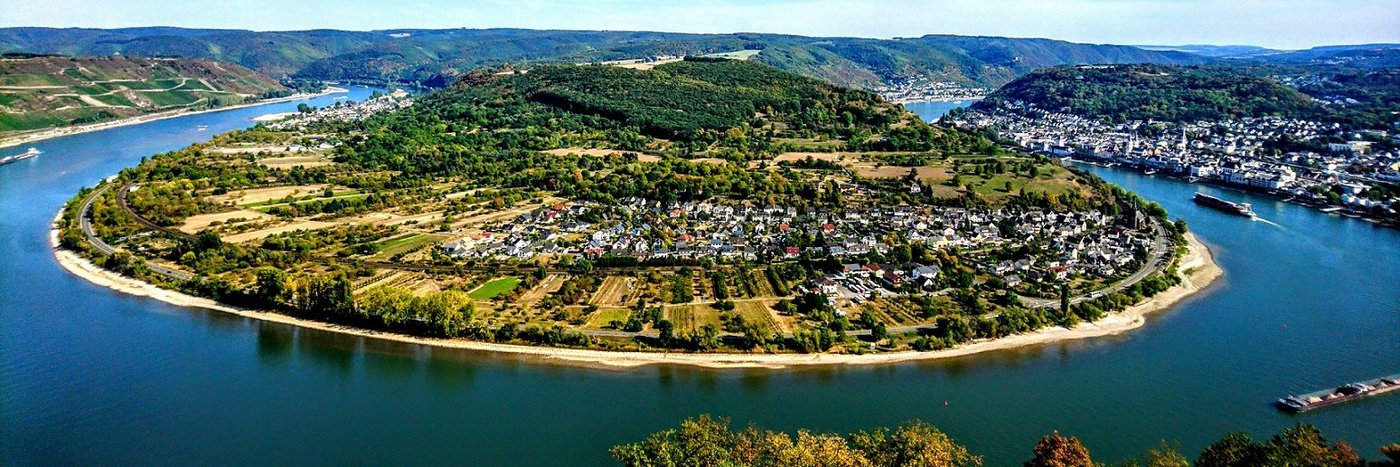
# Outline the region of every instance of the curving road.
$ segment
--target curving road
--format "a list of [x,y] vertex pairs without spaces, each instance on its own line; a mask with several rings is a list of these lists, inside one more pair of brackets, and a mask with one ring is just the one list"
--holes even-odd
[[[90,210],[97,197],[103,194],[110,188],[110,184],[104,184],[92,192],[83,202],[79,211],[80,226],[87,241],[100,251],[106,254],[114,254],[117,250],[97,236],[91,225]],[[189,280],[193,278],[191,274],[152,263],[148,261],[143,262],[149,270],[157,274],[181,281]],[[124,196],[130,185],[123,187],[120,198],[122,208],[127,209]],[[137,220],[145,224],[145,220],[137,216]]]

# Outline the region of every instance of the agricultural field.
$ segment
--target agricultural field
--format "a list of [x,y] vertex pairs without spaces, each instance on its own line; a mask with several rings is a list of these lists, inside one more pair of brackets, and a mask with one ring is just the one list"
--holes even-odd
[[0,59],[0,132],[33,130],[52,127],[91,123],[168,110],[236,105],[285,93],[285,89],[275,81],[240,66],[200,60],[115,57],[76,58],[64,57],[39,57],[16,59]]
[[519,285],[520,281],[518,278],[510,277],[505,277],[492,280],[469,292],[469,296],[474,299],[481,300],[490,300],[502,294],[513,290]]
[[417,233],[406,233],[375,244],[378,252],[369,258],[376,260],[388,260],[398,255],[409,253],[430,245],[440,242],[444,237],[440,235]]
[[721,328],[720,312],[707,304],[691,304],[689,305],[682,305],[666,306],[664,310],[665,318],[675,324],[677,332],[692,333],[698,332],[704,325],[709,324]]

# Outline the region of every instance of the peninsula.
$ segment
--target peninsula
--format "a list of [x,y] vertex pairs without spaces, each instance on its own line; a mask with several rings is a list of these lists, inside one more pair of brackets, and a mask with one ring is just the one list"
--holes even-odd
[[55,222],[55,243],[66,268],[102,284],[171,301],[316,328],[446,346],[527,353],[560,360],[627,365],[669,362],[719,366],[773,366],[904,361],[1121,332],[1143,324],[1143,315],[1199,290],[1219,274],[1205,249],[1158,205],[1045,157],[1007,151],[981,135],[930,124],[868,92],[845,89],[759,64],[719,59],[690,59],[640,69],[604,65],[544,66],[513,74],[470,74],[448,89],[415,98],[401,93],[304,112],[151,159],[74,198]]

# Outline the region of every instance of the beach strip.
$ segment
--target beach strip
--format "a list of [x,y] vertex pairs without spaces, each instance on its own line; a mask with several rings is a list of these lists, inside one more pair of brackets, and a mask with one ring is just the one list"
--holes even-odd
[[1055,326],[1029,333],[966,343],[953,348],[928,352],[908,351],[862,354],[776,354],[613,351],[502,344],[456,339],[423,337],[364,329],[293,317],[275,312],[244,309],[166,289],[103,269],[72,252],[58,246],[59,231],[55,228],[51,233],[51,243],[58,261],[66,270],[93,283],[124,293],[156,299],[173,305],[207,309],[265,321],[377,339],[430,346],[517,355],[530,360],[592,367],[623,368],[662,364],[671,364],[710,368],[763,368],[774,369],[819,366],[888,364],[914,361],[935,360],[1065,341],[1120,334],[1144,326],[1147,314],[1167,308],[1205,289],[1223,274],[1209,249],[1191,234],[1187,233],[1188,253],[1181,260],[1179,269],[1184,275],[1182,282],[1141,303],[1092,323],[1083,323],[1073,329]]

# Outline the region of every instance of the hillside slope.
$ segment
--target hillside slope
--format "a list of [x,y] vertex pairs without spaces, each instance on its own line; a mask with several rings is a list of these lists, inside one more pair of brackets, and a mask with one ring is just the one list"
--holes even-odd
[[0,59],[0,131],[19,131],[95,122],[173,109],[233,105],[273,96],[287,91],[277,82],[241,66],[210,61],[185,59],[33,57]]
[[995,87],[1040,66],[1111,63],[1149,63],[1200,64],[1208,59],[1196,55],[1123,46],[1079,44],[1053,40],[935,35],[901,39],[820,38],[772,34],[689,34],[654,32],[485,29],[350,31],[327,30],[270,32],[165,28],[91,29],[0,28],[0,52],[56,53],[76,55],[111,55],[176,56],[232,61],[277,78],[286,75],[309,79],[443,85],[463,73],[479,67],[542,62],[581,63],[665,55],[692,55],[743,50],[763,50],[753,59],[782,69],[844,85],[867,88],[917,77]]
[[1154,65],[1057,67],[1039,70],[1008,84],[973,107],[984,110],[1024,103],[1049,111],[1068,113],[1118,122],[1129,120],[1190,121],[1274,115],[1303,118],[1324,114],[1322,106],[1303,93],[1272,80],[1221,67],[1178,67]]

